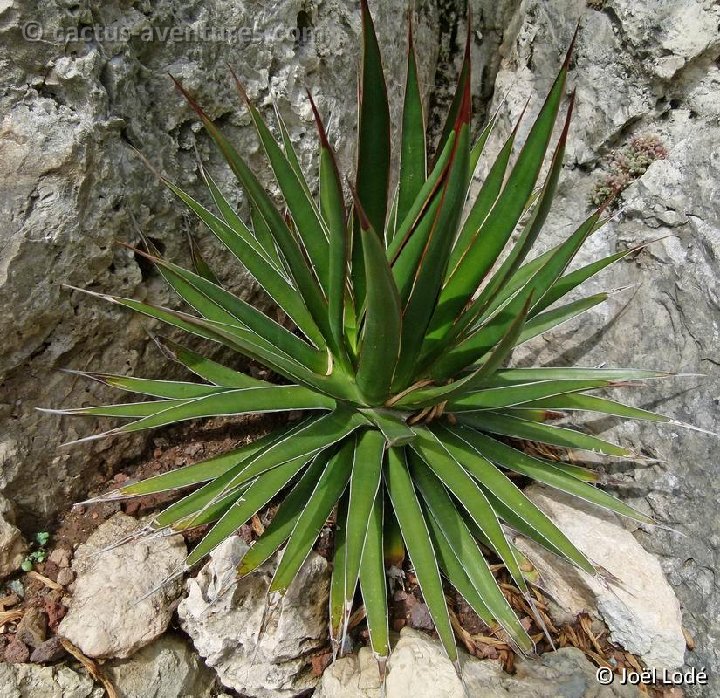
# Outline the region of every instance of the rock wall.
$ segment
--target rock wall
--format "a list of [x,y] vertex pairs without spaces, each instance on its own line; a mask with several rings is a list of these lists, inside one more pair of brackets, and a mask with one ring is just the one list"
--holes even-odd
[[[358,5],[337,0],[288,0],[276,4],[258,0],[64,1],[1,0],[0,5],[0,64],[4,68],[0,93],[0,204],[3,224],[0,235],[0,331],[3,343],[0,365],[0,488],[16,505],[25,528],[43,526],[57,511],[82,495],[87,472],[112,469],[119,459],[134,455],[145,441],[133,438],[61,449],[61,443],[92,433],[99,424],[45,415],[35,411],[36,406],[59,408],[117,399],[108,391],[58,372],[62,368],[152,375],[170,370],[149,341],[146,329],[153,324],[66,289],[65,284],[162,303],[174,302],[160,278],[115,242],[138,243],[141,231],[172,259],[187,261],[186,230],[207,237],[133,153],[136,147],[173,180],[203,199],[196,163],[196,150],[230,195],[236,188],[188,108],[173,88],[168,72],[183,82],[256,165],[261,162],[257,140],[229,78],[228,65],[235,67],[251,97],[270,115],[274,101],[284,117],[305,167],[315,167],[316,134],[304,89],[313,90],[333,136],[354,133],[359,23]],[[382,0],[371,3],[383,41],[396,113],[401,104],[405,62],[404,41],[396,41],[395,28],[405,25],[405,5]],[[437,11],[428,3],[418,3],[418,40],[423,84],[432,85],[437,51]],[[258,302],[263,301],[248,281],[211,242],[202,249],[230,284]],[[353,137],[337,140],[341,161],[349,169],[353,156]]]
[[[163,302],[172,301],[157,278],[114,241],[137,241],[140,229],[176,260],[186,258],[185,231],[196,227],[132,154],[136,146],[178,183],[198,193],[195,148],[227,189],[232,184],[165,73],[179,76],[255,162],[260,162],[257,143],[227,79],[226,62],[237,68],[253,98],[268,112],[273,98],[286,119],[306,167],[314,165],[314,139],[303,89],[313,88],[335,134],[353,132],[358,5],[337,0],[288,0],[279,4],[252,0],[68,1],[0,0],[0,62],[2,66],[0,148],[2,231],[0,245],[0,331],[4,345],[0,361],[0,490],[20,508],[20,525],[32,529],[82,493],[85,475],[133,454],[142,444],[139,438],[59,451],[60,442],[90,433],[97,425],[37,414],[35,406],[63,407],[108,399],[102,390],[57,373],[58,367],[144,373],[167,370],[150,346],[143,321],[65,290],[63,283]],[[631,365],[707,374],[659,382],[626,398],[707,430],[720,431],[717,420],[720,221],[720,126],[719,7],[708,0],[471,0],[476,64],[475,105],[480,115],[499,109],[500,126],[489,151],[507,134],[529,96],[532,113],[548,89],[578,20],[581,26],[571,85],[577,88],[577,108],[564,174],[544,244],[554,244],[586,215],[595,184],[606,175],[607,157],[638,135],[656,136],[668,152],[622,195],[619,214],[589,242],[583,259],[655,238],[663,238],[588,285],[589,290],[630,286],[601,307],[515,356],[521,362]],[[720,543],[717,441],[707,435],[672,426],[624,425],[598,420],[592,425],[662,462],[634,471],[616,465],[610,473],[618,491],[667,525],[637,532],[646,548],[658,555],[684,607],[684,621],[698,645],[687,661],[707,668],[716,684],[705,695],[720,694],[720,596],[717,577]],[[428,0],[419,4],[419,40],[424,85],[435,84],[430,100],[437,111],[447,102],[447,78],[457,64],[466,8],[462,0]],[[403,77],[403,3],[375,0],[395,97]],[[207,245],[205,253],[236,286],[258,302],[263,301],[242,276],[229,269],[216,249]],[[114,29],[106,36],[72,37],[92,25]],[[337,142],[345,165],[352,161],[352,138]],[[171,26],[190,32],[190,39],[172,40],[161,32]],[[45,32],[39,42],[26,35],[32,21]],[[222,31],[247,29],[234,38]]]

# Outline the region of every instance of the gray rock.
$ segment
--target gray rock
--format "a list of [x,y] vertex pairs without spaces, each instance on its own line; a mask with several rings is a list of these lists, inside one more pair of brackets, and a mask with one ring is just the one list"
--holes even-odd
[[25,664],[15,665],[0,663],[0,698],[100,698],[105,694],[101,688],[94,688],[93,681],[85,675],[78,673],[67,667],[42,667],[37,665]]
[[176,636],[166,634],[125,660],[114,660],[105,664],[103,669],[118,693],[119,698],[206,698],[211,695],[215,680],[214,674],[206,667],[185,641]]
[[14,513],[10,502],[0,495],[0,580],[18,570],[23,560],[27,549],[27,545],[21,533],[14,524]]
[[[124,438],[121,449],[111,442],[88,443],[66,452],[57,445],[111,425],[109,421],[75,420],[38,414],[35,406],[60,408],[119,399],[115,392],[57,373],[58,367],[172,376],[172,369],[152,347],[144,328],[153,323],[63,288],[67,284],[163,303],[177,303],[162,281],[114,241],[138,243],[140,230],[153,238],[172,260],[189,263],[184,230],[198,233],[205,254],[231,286],[256,304],[267,304],[260,292],[134,155],[131,145],[140,149],[173,180],[203,200],[208,197],[198,179],[195,147],[230,197],[245,212],[243,198],[183,99],[177,94],[167,73],[175,75],[194,93],[255,166],[263,161],[252,126],[229,78],[228,63],[237,70],[249,93],[269,118],[274,100],[285,119],[303,165],[313,174],[317,163],[315,130],[305,90],[311,88],[326,118],[343,167],[353,163],[356,78],[360,25],[357,5],[335,0],[290,0],[278,4],[255,0],[162,0],[138,5],[118,0],[77,2],[0,2],[0,62],[2,66],[0,153],[2,244],[0,251],[0,330],[2,337],[0,419],[0,489],[17,502],[25,526],[48,520],[85,491],[84,473],[94,470],[101,459],[107,467],[138,451],[145,437]],[[396,116],[402,100],[405,48],[396,31],[405,22],[405,6],[386,0],[371,1],[382,37]],[[419,4],[417,36],[423,85],[431,85],[437,51],[437,12],[432,2]],[[27,40],[39,28],[42,41]]]
[[[630,289],[514,355],[519,364],[634,366],[707,375],[655,382],[641,389],[617,391],[618,398],[719,433],[717,404],[720,394],[718,336],[720,317],[720,212],[716,206],[720,176],[720,85],[718,17],[720,8],[713,3],[652,0],[606,0],[593,10],[582,0],[532,0],[519,4],[507,25],[492,109],[508,94],[507,104],[500,109],[500,128],[489,149],[495,151],[530,96],[530,112],[536,112],[556,73],[578,17],[582,18],[575,65],[569,85],[577,88],[576,112],[557,200],[540,243],[549,247],[565,237],[589,211],[588,202],[593,186],[603,172],[603,157],[638,134],[657,134],[669,151],[667,160],[655,162],[622,196],[620,215],[592,237],[577,263],[652,239],[669,236],[586,284],[583,296],[633,284]],[[658,558],[683,607],[683,619],[696,641],[696,650],[686,655],[687,664],[707,668],[711,683],[706,689],[686,687],[688,695],[720,695],[720,582],[715,572],[720,564],[720,518],[716,515],[720,489],[716,438],[674,426],[637,423],[618,425],[619,420],[597,418],[587,421],[586,427],[660,460],[658,464],[633,470],[619,463],[607,470],[618,494],[669,527],[636,531],[643,547]]]
[[[224,685],[252,698],[290,698],[314,687],[318,679],[309,671],[308,656],[327,642],[329,583],[330,575],[327,562],[313,551],[282,599],[268,611],[267,591],[278,560],[276,556],[252,574],[237,581],[236,567],[247,546],[239,537],[231,537],[215,550],[210,560],[196,577],[187,581],[187,596],[177,608],[182,628],[189,634],[196,648],[208,666],[213,667]],[[264,632],[260,633],[264,618],[266,622]]]
[[[438,641],[425,634],[405,627],[388,663],[384,696],[388,698],[464,698],[468,696],[481,696],[485,698],[634,698],[643,694],[635,687],[618,685],[602,686],[596,681],[596,668],[576,648],[567,648],[532,659],[519,659],[514,676],[506,674],[498,662],[475,659],[461,652],[462,682]],[[315,698],[378,698],[382,695],[377,666],[369,650],[363,647],[358,655],[340,659],[327,669],[315,694]]]
[[59,627],[59,633],[68,639],[90,657],[106,657],[126,658],[161,635],[167,628],[174,609],[174,602],[182,591],[182,585],[179,579],[168,580],[181,569],[187,551],[181,536],[147,538],[141,537],[105,551],[105,549],[126,539],[137,532],[139,522],[119,512],[98,528],[84,545],[77,549],[73,562],[73,569],[77,576],[69,610]]
[[648,667],[675,669],[683,665],[686,641],[683,635],[680,606],[673,590],[666,580],[658,559],[644,550],[629,530],[624,528],[616,516],[575,498],[538,486],[532,486],[525,492],[561,529],[575,546],[595,564],[611,576],[607,579],[578,571],[559,559],[544,555],[536,556],[538,546],[526,543],[520,546],[540,572],[542,586],[561,607],[576,614],[581,611],[594,612],[604,620],[614,642],[640,657]]

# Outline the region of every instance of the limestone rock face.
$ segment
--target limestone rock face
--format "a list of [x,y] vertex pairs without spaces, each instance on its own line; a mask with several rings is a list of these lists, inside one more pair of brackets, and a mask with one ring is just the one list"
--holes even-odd
[[[60,408],[113,400],[113,392],[57,372],[59,368],[167,375],[171,369],[150,343],[145,329],[151,323],[63,287],[67,284],[162,304],[176,302],[158,277],[115,241],[138,243],[141,231],[173,260],[188,263],[186,231],[197,233],[204,253],[230,285],[255,303],[266,302],[248,278],[156,180],[132,150],[138,148],[172,180],[202,199],[206,197],[198,175],[195,149],[234,203],[244,204],[236,186],[182,98],[177,94],[167,73],[180,79],[255,166],[264,162],[249,118],[229,77],[228,63],[238,72],[250,96],[270,118],[274,102],[285,119],[303,165],[312,173],[317,163],[315,131],[305,90],[310,87],[326,119],[344,167],[353,163],[356,77],[360,23],[357,7],[338,0],[290,0],[276,4],[255,0],[162,0],[150,3],[90,0],[84,2],[9,0],[0,3],[0,161],[2,241],[0,245],[0,335],[3,339],[0,366],[0,490],[17,503],[23,526],[36,527],[83,493],[84,473],[101,465],[108,467],[139,449],[143,437],[126,439],[120,447],[105,441],[59,451],[58,445],[103,427],[96,422],[53,417],[35,412],[35,407]],[[396,29],[404,24],[406,6],[385,0],[371,2],[381,30],[396,116],[401,103],[405,56]],[[431,3],[422,3],[417,33],[423,85],[431,85],[435,62],[437,13]]]
[[236,568],[248,545],[238,537],[231,537],[215,550],[210,560],[197,576],[187,582],[187,596],[177,608],[182,628],[189,634],[197,650],[208,666],[213,667],[224,685],[252,698],[293,698],[314,687],[318,679],[310,673],[309,656],[327,643],[330,570],[326,560],[312,551],[284,596],[275,604],[268,605],[268,588],[278,560],[274,557],[253,573],[237,581]]
[[181,591],[180,579],[167,581],[181,569],[186,553],[185,544],[181,537],[141,538],[113,547],[136,532],[139,522],[119,512],[97,529],[84,545],[78,547],[73,562],[73,570],[77,575],[69,610],[59,627],[59,634],[67,638],[89,657],[108,658],[126,658],[161,635],[167,628],[174,610],[174,603]]

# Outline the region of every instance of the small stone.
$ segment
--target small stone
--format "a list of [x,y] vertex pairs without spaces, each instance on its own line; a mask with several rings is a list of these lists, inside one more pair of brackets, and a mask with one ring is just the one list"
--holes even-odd
[[35,607],[28,607],[17,626],[16,635],[17,639],[32,648],[36,648],[43,644],[47,635],[47,616],[39,609]]
[[424,630],[434,630],[434,624],[430,615],[427,605],[423,603],[417,603],[412,608],[410,612],[409,625],[414,628]]
[[26,663],[30,658],[30,649],[21,641],[14,637],[5,649],[4,658],[7,663]]
[[44,600],[43,608],[48,619],[48,625],[51,630],[56,631],[59,623],[65,616],[67,612],[67,607],[60,601],[56,599],[55,595],[47,595]]
[[[121,513],[117,513],[97,529],[84,545],[79,547],[73,560],[73,570],[76,574],[73,597],[67,614],[60,624],[59,633],[71,641],[87,656],[104,658],[111,657],[125,658],[151,642],[167,629],[174,609],[174,603],[182,589],[180,579],[168,581],[182,566],[187,551],[181,536],[130,539],[140,526],[139,522]],[[116,547],[109,546],[127,539],[131,540]]]
[[48,560],[56,565],[60,569],[69,567],[72,556],[72,552],[64,548],[57,548],[50,553]]
[[30,656],[30,661],[39,664],[51,663],[59,660],[65,656],[66,652],[58,636],[54,636],[44,642],[35,649]]
[[59,570],[57,577],[57,582],[63,586],[66,586],[72,583],[74,579],[74,573],[69,569],[65,568]]
[[100,698],[106,694],[103,689],[94,687],[92,679],[65,666],[40,666],[36,664],[0,664],[0,697],[5,698]]

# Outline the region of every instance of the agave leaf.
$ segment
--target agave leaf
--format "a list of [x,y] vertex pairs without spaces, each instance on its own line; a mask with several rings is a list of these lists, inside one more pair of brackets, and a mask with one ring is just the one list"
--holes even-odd
[[431,516],[426,516],[438,552],[451,582],[468,602],[474,601],[473,608],[477,605],[479,614],[489,624],[496,619],[523,650],[531,650],[532,642],[502,593],[483,555],[442,483],[422,459],[416,457],[413,461],[413,474]]
[[409,394],[403,403],[413,406],[423,406],[443,400],[451,400],[457,397],[470,394],[476,389],[484,385],[498,368],[506,361],[515,346],[524,324],[532,301],[532,296],[530,296],[519,314],[510,322],[505,334],[489,355],[486,361],[469,375],[446,386],[435,387],[417,390]]
[[[505,305],[509,299],[513,297],[545,264],[557,251],[561,245],[557,246],[536,257],[522,265],[503,285],[498,291],[494,299],[485,310],[484,317],[491,317],[497,309]],[[480,323],[475,323],[468,329],[476,329]]]
[[276,348],[270,345],[253,333],[238,327],[201,319],[184,313],[154,306],[125,298],[119,298],[80,289],[74,289],[126,307],[196,335],[228,346],[251,358],[257,359],[274,370],[292,381],[311,386],[323,392],[347,399],[357,399],[354,384],[342,375],[317,375],[292,359],[278,353]]
[[[487,607],[481,596],[469,578],[465,568],[465,560],[474,554],[470,545],[458,544],[458,551],[456,555],[452,545],[445,536],[438,522],[429,510],[427,504],[423,502],[423,512],[428,525],[431,541],[437,555],[441,572],[460,594],[485,624],[491,626],[495,621],[493,614]],[[482,556],[481,550],[477,553]]]
[[606,398],[577,393],[569,393],[550,396],[542,399],[532,400],[523,405],[522,407],[561,410],[595,412],[640,421],[667,422],[672,421],[668,417],[643,409],[626,405]]
[[315,104],[309,94],[312,109],[318,130],[320,142],[319,196],[322,215],[327,224],[329,235],[328,305],[329,321],[335,348],[341,356],[340,348],[344,345],[343,329],[344,325],[345,292],[347,279],[349,239],[343,190],[333,150],[328,140],[324,125]]
[[370,404],[381,404],[387,397],[400,352],[401,330],[401,317],[400,300],[386,256],[379,237],[374,232],[358,200],[356,206],[361,233],[367,283],[367,309],[358,360],[357,383]]
[[495,113],[480,133],[471,149],[468,171],[468,177],[472,178],[477,168],[478,163],[488,139],[494,128],[497,122],[497,113]]
[[402,307],[406,307],[410,296],[415,285],[418,266],[420,265],[435,224],[438,213],[443,202],[443,189],[434,193],[431,201],[416,222],[415,226],[410,232],[407,243],[403,248],[392,267],[393,274],[399,293]]
[[[529,524],[511,508],[507,506],[490,492],[486,490],[486,494],[491,504],[497,515],[505,521],[507,525],[513,529],[518,533],[535,542],[561,559],[567,561],[566,557],[563,553],[561,549],[557,548],[552,541],[541,534]],[[593,568],[591,575],[595,573]]]
[[135,377],[98,373],[88,373],[83,375],[112,387],[135,393],[142,394],[154,397],[178,400],[185,400],[202,397],[223,392],[226,388],[202,384],[176,381],[144,379]]
[[307,420],[276,435],[272,442],[249,458],[227,471],[224,475],[171,506],[155,518],[159,527],[168,526],[171,522],[193,514],[208,503],[214,502],[234,489],[283,464],[292,461],[306,463],[350,434],[363,423],[362,419],[343,410],[337,410],[330,414]]
[[376,408],[374,409],[361,409],[360,411],[384,436],[388,446],[400,446],[410,442],[414,439],[415,435],[414,431],[408,426],[403,416],[388,409]]
[[[236,74],[232,72],[239,93],[246,104],[274,174],[296,227],[299,238],[322,288],[328,293],[329,264],[328,253],[328,234],[323,221],[304,183],[304,179],[299,176],[266,124],[257,108],[253,105]],[[266,209],[258,203],[259,211],[269,225]]]
[[640,369],[611,368],[613,369],[587,367],[543,367],[541,368],[507,368],[498,371],[484,383],[488,386],[494,387],[527,383],[539,381],[578,380],[633,381],[641,381],[663,378],[673,375],[666,372]]
[[470,22],[468,22],[463,61],[452,103],[449,109],[437,147],[437,152],[441,152],[450,138],[452,133],[456,130],[457,122],[466,106],[466,96],[470,93],[471,85],[471,29]]
[[362,28],[362,58],[359,102],[358,157],[356,185],[359,199],[370,223],[378,236],[382,237],[384,233],[387,209],[390,161],[390,119],[387,92],[380,51],[373,21],[366,0],[361,0]]
[[537,336],[553,329],[606,301],[609,293],[600,293],[595,295],[572,302],[551,310],[537,314],[527,322],[518,339],[517,345],[522,344]]
[[345,575],[345,600],[346,614],[349,614],[360,573],[360,566],[371,514],[380,488],[385,450],[385,440],[379,431],[368,430],[358,437],[354,452],[354,458],[350,483],[348,512],[347,513]]
[[451,661],[457,662],[457,651],[434,549],[430,541],[427,525],[417,498],[406,460],[405,451],[401,448],[391,448],[388,452],[385,480],[395,513],[401,529],[405,545],[413,565],[422,594],[442,643]]
[[199,248],[197,241],[193,235],[188,234],[188,237],[192,264],[196,274],[204,278],[214,284],[220,286],[220,282],[215,274],[204,258]]
[[446,444],[438,439],[435,434],[425,429],[417,429],[418,438],[413,448],[439,479],[460,502],[483,532],[493,549],[503,561],[513,579],[521,590],[526,591],[527,587],[512,547],[508,542],[497,518],[494,514],[483,492],[478,488],[470,475],[449,450]]
[[549,307],[569,293],[584,282],[612,264],[645,247],[648,243],[643,244],[629,248],[588,264],[556,280],[534,309],[532,314],[536,314]]
[[554,282],[558,279],[586,239],[596,228],[601,213],[599,209],[587,219],[581,225],[556,251],[534,275],[514,298],[510,301],[482,326],[438,361],[432,369],[432,375],[437,378],[453,373],[479,358],[491,348],[502,336],[507,325],[520,312],[529,297],[533,297],[535,303],[542,298]]
[[326,449],[340,442],[358,428],[368,424],[363,417],[346,409],[338,408],[334,412],[314,418],[293,429],[272,445],[254,457],[247,470],[241,474],[240,481],[244,482],[283,462],[299,457],[306,457],[306,462]]
[[276,433],[260,438],[249,444],[203,461],[164,473],[120,488],[119,495],[128,497],[141,496],[162,492],[210,481],[221,476],[232,468],[245,461],[279,438]]
[[327,354],[311,347],[280,325],[249,304],[204,278],[161,259],[154,259],[155,264],[159,267],[168,282],[182,298],[207,319],[228,324],[235,324],[239,323],[288,356],[292,357],[312,371],[318,373],[324,372],[327,364]]
[[[193,520],[207,510],[255,480],[258,474],[263,474],[284,463],[297,462],[299,468],[311,458],[303,454],[294,458],[278,458],[269,466],[263,469],[261,473],[256,473],[256,469],[250,469],[262,451],[258,449],[238,460],[235,465],[230,466],[219,476],[177,501],[154,517],[152,524],[155,529],[164,529],[183,521],[183,528],[192,528]],[[273,447],[303,427],[296,427],[292,429],[284,429],[268,436],[265,447]],[[249,476],[245,476],[249,471]]]
[[[373,21],[366,0],[361,0],[362,32],[362,53],[358,101],[359,105],[356,186],[359,199],[374,231],[384,241],[388,201],[390,158],[390,119],[387,92],[379,47]],[[366,290],[366,277],[362,244],[359,235],[353,237],[352,254],[352,276],[355,308],[358,315],[364,303]],[[360,226],[356,216],[354,231]]]
[[311,191],[301,167],[297,153],[294,147],[288,130],[284,120],[281,115],[279,110],[275,104],[274,109],[276,119],[281,135],[285,155],[291,167],[299,180],[309,195],[311,195]]
[[286,263],[279,253],[277,246],[267,223],[254,203],[250,202],[249,205],[252,228],[252,232],[266,256],[274,265],[287,279],[291,279],[291,273]]
[[[186,499],[196,497],[203,502],[212,501],[241,485],[252,480],[284,463],[295,461],[306,463],[326,449],[341,441],[363,423],[361,419],[342,410],[309,420],[281,434],[272,444],[220,478],[202,488]],[[191,515],[197,507],[194,499],[185,505],[185,500],[181,500],[157,517],[159,524],[164,526],[162,518],[169,514],[176,515],[176,510],[181,508],[190,509]]]
[[[210,175],[201,166],[201,173],[215,204],[224,220],[232,230],[237,231],[243,239],[248,235],[255,240],[254,246],[257,252],[281,274],[286,280],[290,280],[290,273],[283,262],[279,257],[275,243],[269,228],[260,214],[255,204],[250,200],[249,205],[252,230],[251,232],[240,218],[236,210],[226,199]],[[236,251],[232,247],[231,250],[237,257],[240,250]]]
[[[63,409],[49,409],[41,408],[41,411],[51,414],[59,414],[73,416],[96,416],[126,418],[143,418],[170,408],[187,404],[190,400],[154,400],[152,401],[110,405]],[[93,439],[100,438],[94,435]]]
[[192,515],[176,521],[172,524],[172,530],[176,532],[186,531],[218,522],[238,503],[244,499],[243,494],[251,487],[250,483],[245,483],[221,497],[209,503]]
[[[283,278],[289,278],[288,274],[277,258],[277,254],[271,254],[271,250],[275,252],[274,241],[270,245],[267,240],[273,240],[268,230],[268,239],[262,239],[255,230],[251,231],[242,220],[233,206],[227,199],[204,167],[200,163],[200,170],[202,177],[221,216],[222,220],[207,210],[168,180],[163,181],[169,189],[185,202],[214,233],[214,227],[222,228],[222,222],[232,235],[221,237],[216,233],[224,245],[242,262],[244,249],[247,245],[256,253],[273,266],[276,272],[282,273]],[[250,202],[251,218],[254,225],[257,208]],[[239,242],[233,239],[233,235],[240,238]]]
[[589,390],[611,386],[612,382],[601,380],[549,380],[510,386],[504,386],[481,389],[454,399],[448,404],[448,410],[454,412],[462,412],[515,406],[538,399],[568,392]]
[[202,379],[219,387],[228,388],[243,388],[255,386],[263,386],[267,387],[272,384],[226,367],[178,344],[166,338],[157,341],[163,353],[174,361],[178,362]]
[[414,235],[419,224],[425,215],[425,211],[437,192],[441,190],[447,174],[448,166],[455,149],[455,133],[453,132],[437,160],[430,174],[421,188],[404,220],[398,222],[393,239],[388,241],[387,248],[388,259],[395,265],[399,257]]
[[396,216],[400,221],[404,220],[419,193],[426,178],[426,153],[425,128],[422,99],[418,79],[416,56],[414,44],[412,18],[408,24],[408,47],[407,72],[402,124],[400,166],[398,199]]
[[[477,234],[496,200],[503,186],[507,169],[519,127],[522,120],[521,116],[501,149],[483,182],[482,186],[459,233],[452,250],[448,267],[448,276],[452,275],[472,245],[476,242]],[[437,312],[443,311],[442,306],[439,302]],[[436,321],[432,327],[436,327],[440,324]]]
[[348,500],[347,490],[340,498],[336,513],[336,522],[334,536],[333,570],[331,578],[329,608],[330,624],[329,622],[331,640],[336,657],[343,649],[343,641],[342,634],[346,625],[345,594],[346,529]]
[[363,601],[365,606],[370,642],[374,655],[379,661],[388,656],[390,650],[389,645],[388,613],[387,608],[387,588],[383,558],[383,510],[384,494],[380,491],[377,495],[367,525],[367,533],[362,555],[360,570],[360,585]]
[[627,457],[631,455],[630,451],[617,445],[587,434],[570,429],[547,425],[510,416],[486,411],[479,415],[478,413],[463,415],[461,421],[465,424],[491,433],[554,445],[566,448],[580,449],[620,457]]
[[307,557],[322,528],[346,487],[353,467],[354,439],[348,439],[342,445],[337,453],[331,457],[325,469],[317,482],[314,490],[309,498],[292,531],[270,586],[269,592],[285,592]]
[[474,430],[468,429],[462,433],[467,443],[482,456],[500,466],[527,476],[547,485],[578,497],[627,517],[646,523],[653,523],[652,519],[642,514],[613,496],[558,469],[553,462],[535,458]]
[[113,430],[114,434],[129,433],[203,417],[224,416],[245,414],[300,410],[333,410],[336,404],[334,400],[301,386],[288,386],[256,387],[230,390],[166,406],[159,400],[156,412],[141,419]]
[[302,475],[291,491],[284,499],[278,508],[271,521],[263,533],[243,556],[238,567],[238,575],[243,576],[255,570],[273,555],[287,539],[290,535],[316,484],[327,463],[329,452],[324,452],[315,458]]

